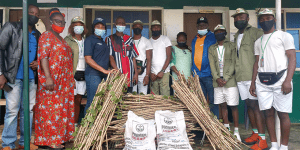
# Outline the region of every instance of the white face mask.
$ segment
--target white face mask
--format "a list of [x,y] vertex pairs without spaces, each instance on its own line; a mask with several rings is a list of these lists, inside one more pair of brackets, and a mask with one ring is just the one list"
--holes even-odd
[[80,34],[81,35],[83,33],[84,29],[84,27],[82,26],[74,26],[74,33],[76,34]]
[[202,35],[206,35],[208,31],[209,30],[205,29],[203,30],[198,30],[198,34]]

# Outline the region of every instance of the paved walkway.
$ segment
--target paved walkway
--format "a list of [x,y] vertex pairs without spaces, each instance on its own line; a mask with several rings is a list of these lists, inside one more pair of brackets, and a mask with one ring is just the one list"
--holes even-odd
[[[293,124],[290,133],[291,131],[289,145],[289,150],[300,150],[300,124]],[[252,133],[250,129],[247,131],[246,132],[245,128],[243,124],[240,124],[239,129],[240,134],[242,139],[246,138]],[[195,145],[194,150],[212,150],[212,148],[208,142],[206,142],[202,147],[198,144]],[[0,134],[1,136],[2,134],[2,133],[4,125],[0,125]],[[269,146],[271,146],[270,143],[268,134],[266,134],[266,136]],[[195,141],[196,143],[200,143],[200,138],[196,138]],[[70,148],[73,146],[71,145],[66,145],[66,148]],[[0,140],[2,143],[2,137],[0,136]],[[242,148],[245,149],[249,149],[246,147]],[[32,142],[34,137],[33,135],[31,141],[32,139]],[[2,148],[2,146],[0,143],[0,148]],[[17,141],[16,144],[18,144]],[[19,140],[19,135],[18,137]],[[17,133],[19,134],[19,132]],[[34,131],[33,134],[34,135]]]

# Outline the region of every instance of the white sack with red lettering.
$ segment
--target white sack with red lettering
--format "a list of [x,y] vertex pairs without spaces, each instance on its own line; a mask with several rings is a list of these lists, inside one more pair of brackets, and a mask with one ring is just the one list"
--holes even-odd
[[186,126],[183,111],[173,112],[166,110],[168,111],[161,111],[161,110],[155,112],[155,120],[157,128],[157,141],[158,143],[157,150],[192,150],[192,147],[190,146],[186,131]]
[[125,135],[124,133],[125,141],[125,146],[123,150],[156,150],[155,140],[156,134],[155,120],[146,120],[143,118],[136,115],[131,111],[129,111],[128,114],[128,118],[126,122]]

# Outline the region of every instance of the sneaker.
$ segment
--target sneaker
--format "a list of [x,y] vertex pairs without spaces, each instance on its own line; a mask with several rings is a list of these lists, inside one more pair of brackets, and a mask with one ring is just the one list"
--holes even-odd
[[251,146],[249,150],[267,150],[268,148],[268,146],[266,140],[262,140],[261,137],[256,144],[255,143],[252,147]]
[[241,140],[241,138],[239,133],[237,132],[233,134],[235,135],[233,136],[237,136],[236,137],[240,142]]
[[7,147],[5,147],[0,150],[12,150],[9,146]]
[[[30,150],[37,150],[39,147],[31,143],[30,144]],[[24,149],[24,146],[20,145],[19,144],[19,149]]]
[[256,143],[257,142],[258,142],[259,137],[257,133],[254,133],[252,130],[252,135],[244,140],[242,142],[247,145],[252,145]]

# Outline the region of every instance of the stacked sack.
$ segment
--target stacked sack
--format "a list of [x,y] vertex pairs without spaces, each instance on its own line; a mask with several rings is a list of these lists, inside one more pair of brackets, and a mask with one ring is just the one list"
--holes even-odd
[[[192,150],[192,149],[189,143],[188,137],[186,131],[186,126],[183,111],[174,112],[168,111],[170,110],[164,111],[155,111],[155,120],[146,120],[143,118],[136,115],[131,111],[128,112],[128,119],[126,122],[125,136],[125,140],[126,146],[125,144],[124,150],[154,150],[156,149],[155,144],[155,138],[157,132],[157,145],[158,143],[157,149],[160,150],[188,150],[186,149]],[[155,124],[156,123],[157,130],[156,131]]]

